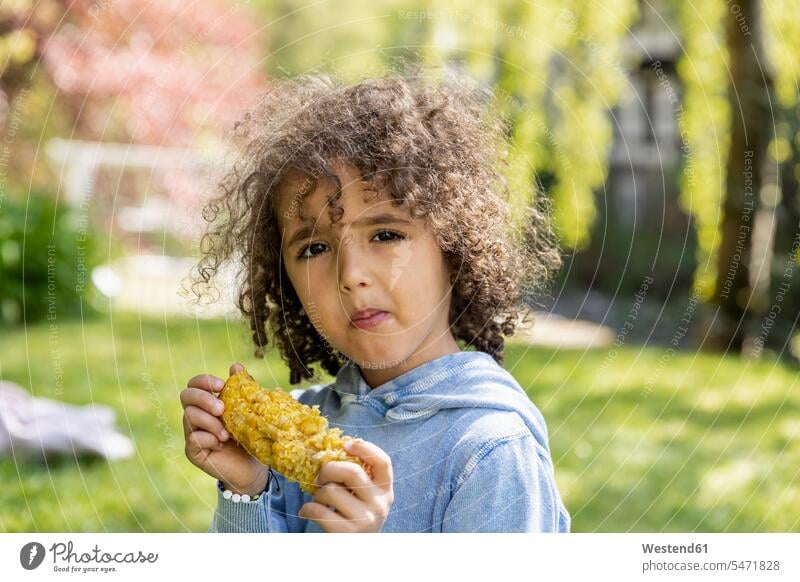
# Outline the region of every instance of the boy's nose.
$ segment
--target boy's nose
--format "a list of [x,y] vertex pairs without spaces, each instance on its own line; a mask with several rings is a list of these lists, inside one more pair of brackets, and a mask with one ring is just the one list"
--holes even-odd
[[342,244],[339,248],[339,252],[337,256],[339,283],[340,291],[345,293],[350,292],[357,288],[368,286],[371,282],[366,259],[362,254],[355,244]]

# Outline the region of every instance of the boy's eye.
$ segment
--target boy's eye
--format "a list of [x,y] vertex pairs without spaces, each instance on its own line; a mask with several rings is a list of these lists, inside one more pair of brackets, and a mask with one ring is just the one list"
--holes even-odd
[[325,246],[321,243],[312,243],[312,244],[305,246],[299,253],[297,257],[301,259],[312,258],[317,254],[305,255],[306,251],[314,247],[321,246]]
[[[374,239],[383,235],[391,235],[387,238],[382,238],[377,242],[393,242],[396,240],[401,240],[405,239],[405,235],[391,231],[383,230],[378,232],[377,232],[373,238]],[[298,253],[298,259],[306,259],[313,258],[322,252],[316,253],[306,254],[306,251],[308,251],[315,247],[326,246],[324,243],[318,243],[314,242],[304,247]]]
[[383,230],[375,234],[376,237],[385,234],[391,235],[391,238],[387,239],[382,239],[381,242],[390,242],[394,240],[402,240],[406,237],[404,235],[390,231]]

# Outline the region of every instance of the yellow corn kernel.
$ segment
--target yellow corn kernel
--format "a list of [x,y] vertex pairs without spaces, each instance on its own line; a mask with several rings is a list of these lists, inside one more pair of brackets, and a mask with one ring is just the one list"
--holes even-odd
[[302,490],[314,495],[317,488],[314,482],[323,463],[334,460],[354,462],[362,466],[371,477],[371,469],[358,458],[346,453],[342,445],[353,438],[343,434],[340,428],[328,428],[328,421],[320,414],[317,404],[313,407],[302,404],[281,389],[265,390],[245,370],[229,377],[219,395],[224,404],[223,423],[227,431],[248,452],[264,464],[274,469],[288,479],[299,483]]

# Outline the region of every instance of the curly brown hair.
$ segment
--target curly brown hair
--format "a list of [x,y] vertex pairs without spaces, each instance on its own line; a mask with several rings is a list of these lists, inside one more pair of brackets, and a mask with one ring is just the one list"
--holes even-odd
[[511,336],[521,321],[524,294],[538,291],[561,266],[561,257],[549,216],[549,204],[544,196],[529,196],[537,202],[527,207],[522,228],[510,228],[509,188],[501,170],[507,166],[507,124],[490,104],[494,94],[462,77],[446,76],[430,83],[430,75],[408,70],[347,85],[330,74],[317,73],[273,81],[272,86],[233,128],[233,139],[242,151],[219,182],[219,193],[204,207],[203,216],[209,225],[201,240],[201,257],[192,280],[192,291],[199,299],[215,288],[211,281],[227,261],[237,269],[237,307],[249,323],[258,358],[269,344],[267,328],[289,368],[291,385],[316,376],[310,366],[315,363],[334,376],[347,358],[329,347],[302,308],[281,261],[281,237],[276,208],[279,183],[292,167],[316,179],[328,176],[340,187],[328,202],[332,224],[340,219],[344,210],[336,204],[342,185],[331,167],[332,160],[344,160],[357,169],[371,189],[387,191],[397,203],[406,203],[411,216],[426,218],[452,270],[451,330],[455,339],[491,355],[502,365],[504,358],[504,336]]

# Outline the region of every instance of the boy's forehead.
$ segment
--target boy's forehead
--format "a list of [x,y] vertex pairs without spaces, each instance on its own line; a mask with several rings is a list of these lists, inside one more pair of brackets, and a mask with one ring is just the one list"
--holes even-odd
[[[279,184],[279,205],[280,219],[284,228],[311,222],[321,225],[330,222],[329,213],[329,198],[336,190],[336,184],[332,179],[325,177],[315,181],[311,176],[292,169]],[[341,196],[336,200],[336,205],[344,209],[344,220],[348,221],[359,215],[367,213],[372,209],[376,211],[393,211],[405,215],[404,209],[394,209],[391,196],[384,192],[375,193],[370,184],[362,180],[358,173],[349,172],[337,172],[342,188]]]

